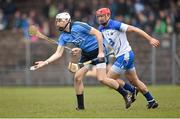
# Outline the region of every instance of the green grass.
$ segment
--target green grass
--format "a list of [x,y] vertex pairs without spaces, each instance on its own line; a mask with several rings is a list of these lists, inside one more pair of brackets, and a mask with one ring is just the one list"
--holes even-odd
[[180,86],[150,86],[149,89],[152,93],[160,105],[158,109],[150,110],[146,109],[146,101],[144,97],[140,94],[138,96],[136,101],[129,110],[125,109],[124,103],[122,97],[117,93],[115,91],[105,87],[85,87],[85,101],[86,111],[75,111],[76,103],[76,98],[73,87],[0,87],[0,118],[7,118],[14,117],[12,118],[31,117],[38,117],[38,118],[42,117],[46,118],[55,117],[98,117],[106,118],[107,117],[114,117],[118,118],[123,117],[162,117],[160,118],[180,117]]

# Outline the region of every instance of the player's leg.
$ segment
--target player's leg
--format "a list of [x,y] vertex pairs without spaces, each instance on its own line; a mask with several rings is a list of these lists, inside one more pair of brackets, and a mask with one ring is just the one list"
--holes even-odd
[[[134,98],[131,97],[133,97],[135,97],[133,95],[135,91],[135,88],[129,84],[125,82],[119,78],[120,76],[120,74],[119,73],[115,73],[117,72],[112,70],[114,70],[114,68],[110,68],[110,70],[108,72],[107,76],[110,78],[114,79],[118,82],[119,86],[118,91],[123,97],[125,101],[126,107],[127,108],[131,106],[131,103],[135,101]],[[129,98],[130,96],[131,98],[130,100]]]
[[106,85],[111,88],[115,89],[117,91],[121,94],[123,95],[123,96],[126,100],[126,108],[129,108],[131,105],[131,101],[132,103],[131,98],[133,96],[122,88],[121,87],[117,81],[111,78],[108,78],[106,74],[106,65],[105,63],[101,63],[96,65],[97,71],[97,78],[102,84]]
[[82,81],[84,77],[88,70],[88,68],[84,67],[80,69],[75,73],[74,78],[74,86],[76,94],[77,100],[77,105],[78,103],[77,110],[83,110],[85,108],[84,105],[84,93],[83,95],[84,91],[84,88],[83,81]]
[[[84,76],[88,70],[86,67],[84,67],[80,69],[74,74],[74,86],[77,99],[77,108],[75,109],[79,110],[83,110],[85,108],[84,105],[84,93],[83,95],[84,88],[83,81],[82,81]],[[79,61],[80,56],[81,56],[81,49],[77,48],[73,48],[72,50],[71,57],[71,62],[76,63],[80,62]],[[81,57],[82,62],[84,61],[82,60],[86,60],[82,57]]]
[[148,90],[146,85],[141,81],[139,79],[136,72],[135,68],[132,69],[127,71],[126,71],[125,75],[128,80],[135,86],[137,87],[139,91],[143,94],[146,99],[148,103],[148,109],[153,108],[157,108],[158,106],[158,104],[155,100],[152,95]]
[[158,105],[148,90],[146,85],[141,81],[139,79],[137,75],[136,70],[134,64],[134,55],[133,51],[128,52],[130,53],[126,53],[124,57],[125,57],[125,65],[124,65],[126,70],[125,72],[125,76],[133,85],[137,87],[140,92],[141,90],[141,92],[144,96],[148,102],[148,108],[154,108],[158,107]]
[[[109,77],[117,81],[122,88],[132,93],[136,92],[135,91],[135,87],[131,85],[128,83],[127,83],[120,79],[120,75],[122,72],[121,70],[120,72],[115,69],[116,66],[114,64],[113,67],[109,70],[108,74],[108,78]],[[118,66],[117,68],[119,68]]]
[[123,96],[127,93],[124,93],[128,91],[131,92],[133,94],[135,91],[135,87],[130,85],[130,84],[127,83],[120,79],[120,75],[123,71],[123,69],[120,69],[119,71],[120,66],[116,64],[122,64],[122,60],[119,61],[119,59],[113,56],[109,56],[111,57],[108,57],[107,62],[108,60],[107,71],[108,72],[107,75],[108,77],[113,79],[117,81],[122,89],[120,90],[122,90],[121,93]]
[[120,56],[116,58],[115,62],[114,63],[110,69],[108,73],[108,76],[112,78],[117,80],[117,81],[120,85],[121,87],[130,92],[133,94],[132,101],[135,101],[134,95],[136,94],[136,89],[135,87],[130,85],[130,84],[125,82],[121,80],[119,80],[120,74],[124,74],[127,68],[129,68],[134,67],[133,62],[134,58],[133,56],[133,52],[129,51],[131,52],[127,52],[127,53]]

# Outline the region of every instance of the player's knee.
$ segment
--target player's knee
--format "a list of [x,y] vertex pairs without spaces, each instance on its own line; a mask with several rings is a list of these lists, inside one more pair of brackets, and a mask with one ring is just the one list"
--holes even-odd
[[105,82],[105,78],[103,77],[97,77],[97,79],[100,83],[104,84]]
[[97,75],[97,80],[101,82],[104,80],[105,80],[106,77],[103,75]]
[[82,79],[83,77],[79,74],[75,74],[74,78],[75,82],[79,82],[83,80]]

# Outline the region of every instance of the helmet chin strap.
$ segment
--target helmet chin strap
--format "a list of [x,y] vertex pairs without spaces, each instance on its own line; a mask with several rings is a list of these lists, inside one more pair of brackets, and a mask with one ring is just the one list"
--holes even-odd
[[64,31],[70,22],[70,19],[67,24],[66,23],[65,27],[61,28],[63,27],[59,27],[59,31]]

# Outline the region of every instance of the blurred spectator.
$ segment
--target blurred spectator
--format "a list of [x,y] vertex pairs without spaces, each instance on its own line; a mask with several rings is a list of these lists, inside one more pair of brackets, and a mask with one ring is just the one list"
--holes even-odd
[[137,12],[137,15],[139,23],[138,25],[140,25],[138,27],[142,29],[146,29],[145,28],[147,21],[148,23],[147,18],[143,13],[139,12],[138,14]]
[[180,33],[180,0],[178,0],[177,3],[177,8],[175,12],[175,31],[176,33]]
[[156,21],[155,16],[153,13],[150,13],[147,19],[148,22],[147,23],[144,29],[147,33],[152,33],[154,29],[155,25],[155,19]]
[[4,10],[0,9],[0,31],[5,29],[7,25],[7,22],[3,13],[3,11]]
[[118,5],[116,1],[114,0],[109,0],[109,5],[112,12],[111,13],[111,17],[113,18],[117,15],[118,9]]
[[117,2],[118,7],[117,11],[117,15],[124,15],[122,16],[126,15],[126,5],[125,0],[118,0],[118,4]]
[[134,12],[133,1],[131,0],[126,0],[126,15],[131,16],[135,15],[134,14]]
[[22,23],[21,18],[21,12],[17,10],[15,13],[13,21],[13,31],[16,31],[21,28],[21,21]]
[[170,0],[165,0],[167,1],[161,0],[159,0],[159,9],[162,10],[166,9],[170,9]]
[[144,6],[140,0],[136,0],[135,4],[134,5],[135,11],[137,14],[143,12],[144,8],[145,10]]
[[159,19],[156,21],[154,32],[158,34],[162,34],[166,33],[166,29],[167,25],[166,24],[163,20]]
[[16,10],[16,5],[11,1],[13,0],[6,0],[6,2],[5,2],[3,7],[4,9],[4,13],[8,16],[14,14]]
[[169,15],[168,17],[167,15],[166,19],[167,27],[167,33],[169,33],[169,34],[173,32],[173,26],[172,21]]
[[[64,9],[65,7],[64,11],[67,11],[73,14],[71,15],[73,16],[75,8],[75,6],[77,10],[78,8],[77,4],[76,6],[76,1],[74,0],[66,0],[62,1],[59,3],[64,4]],[[68,8],[68,9],[67,10],[67,8]]]
[[58,3],[58,12],[64,12],[65,8],[64,4],[60,3]]
[[22,14],[22,19],[21,26],[25,40],[29,40],[28,28],[29,26],[27,15],[28,14],[23,13],[25,14]]
[[91,10],[90,10],[89,6],[87,6],[85,1],[81,1],[78,5],[78,10],[82,11],[81,12],[81,13],[82,18],[86,19],[83,17],[86,17],[91,14]]
[[167,26],[166,19],[166,15],[167,15],[165,10],[160,10],[159,13],[159,17],[161,18],[157,19],[155,26],[155,33],[162,34],[166,33],[167,31]]
[[45,2],[45,6],[44,4],[42,12],[45,18],[48,18],[49,16],[49,11],[50,7],[49,9],[51,2],[51,0],[46,0]]
[[79,21],[81,20],[81,11],[79,10],[75,10],[74,13],[74,19],[72,20]]
[[29,20],[30,19],[32,23],[30,24],[34,24],[38,23],[39,18],[38,20],[39,17],[37,15],[36,11],[33,9],[29,11],[29,15],[27,16]]
[[49,22],[45,20],[42,22],[42,26],[41,29],[42,33],[48,36],[50,32],[49,26]]
[[56,8],[55,4],[52,3],[50,6],[49,11],[49,16],[50,18],[54,18],[58,12],[57,7]]

